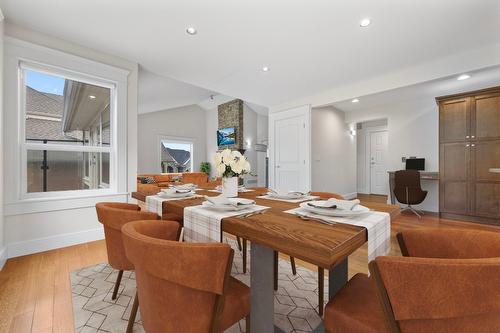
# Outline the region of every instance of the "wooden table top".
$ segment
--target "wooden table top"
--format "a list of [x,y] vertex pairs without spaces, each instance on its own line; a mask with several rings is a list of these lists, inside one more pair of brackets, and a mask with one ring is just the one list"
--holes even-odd
[[[367,241],[367,233],[365,228],[343,224],[327,225],[314,221],[306,221],[284,211],[298,207],[298,204],[274,200],[259,199],[255,197],[263,194],[262,191],[240,192],[239,197],[253,199],[260,205],[270,207],[265,213],[251,216],[246,218],[236,217],[223,218],[221,227],[223,231],[271,248],[275,250],[327,269],[331,269],[336,263],[344,259]],[[163,211],[181,216],[185,207],[199,205],[205,200],[202,198],[189,198],[191,199],[164,201]],[[147,194],[134,192],[131,196],[144,202]],[[212,196],[220,195],[218,193],[199,189],[198,194]]]

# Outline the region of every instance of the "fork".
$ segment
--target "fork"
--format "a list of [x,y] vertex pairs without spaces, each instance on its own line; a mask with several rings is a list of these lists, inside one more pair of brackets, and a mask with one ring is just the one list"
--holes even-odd
[[308,220],[313,221],[319,222],[323,224],[332,225],[336,224],[336,222],[323,219],[300,213],[296,212],[295,211],[294,215],[298,216],[300,219],[308,221]]
[[237,216],[240,218],[246,218],[256,215],[262,214],[266,212],[267,212],[267,208],[266,210],[261,210],[256,212],[252,212],[244,214]]

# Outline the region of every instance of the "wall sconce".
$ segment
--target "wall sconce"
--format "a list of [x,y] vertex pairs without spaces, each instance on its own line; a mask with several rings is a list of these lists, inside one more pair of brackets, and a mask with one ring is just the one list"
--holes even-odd
[[251,149],[251,143],[252,143],[251,139],[246,139],[244,147],[244,149],[249,150]]
[[356,130],[354,129],[350,129],[349,132],[350,135],[352,136],[356,136]]

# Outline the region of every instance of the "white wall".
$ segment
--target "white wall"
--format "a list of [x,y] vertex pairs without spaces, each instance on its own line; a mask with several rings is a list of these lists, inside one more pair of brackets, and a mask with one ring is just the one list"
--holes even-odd
[[[102,71],[95,76],[102,77],[112,72],[122,72],[124,83],[118,84],[125,93],[123,101],[118,101],[119,122],[123,124],[121,131],[124,135],[118,135],[118,153],[119,164],[118,169],[119,179],[117,192],[98,196],[83,196],[76,198],[61,197],[52,199],[22,201],[12,193],[18,193],[19,180],[13,167],[17,162],[10,158],[4,158],[5,193],[10,197],[5,196],[4,238],[8,249],[8,257],[23,255],[103,238],[102,226],[98,223],[95,212],[95,203],[101,201],[127,201],[129,192],[135,190],[137,163],[137,86],[138,64],[93,50],[13,25],[5,24],[5,34],[8,42],[14,42],[24,47],[26,46],[35,50],[34,57],[29,59],[36,61],[41,54],[58,54],[53,59],[65,58],[69,62],[79,62],[83,68],[95,68],[96,63],[100,69],[109,68],[109,73]],[[17,65],[11,56],[8,61],[9,45],[6,41],[4,63],[5,73],[10,72],[9,76],[5,75],[5,90],[10,89],[6,96],[4,105],[8,105],[9,117],[5,119],[3,130],[17,130],[17,114],[18,110],[16,95],[17,77],[13,72],[17,71]],[[3,132],[4,148],[9,148],[9,152],[4,150],[5,157],[12,156],[12,151],[19,148],[16,138]]]
[[159,161],[159,154],[160,150],[159,139],[160,136],[176,137],[193,141],[193,165],[194,171],[199,171],[200,162],[206,161],[207,158],[205,141],[207,128],[206,123],[206,111],[196,105],[192,105],[183,107],[143,114],[139,115],[138,120],[138,173],[157,173],[161,172]]
[[[433,98],[427,99],[410,100],[395,104],[384,105],[379,107],[365,110],[346,113],[346,121],[349,123],[356,123],[376,119],[387,118],[388,124],[388,170],[400,170],[402,166],[401,158],[412,156],[421,157],[426,159],[426,171],[439,171],[438,118],[438,108]],[[422,210],[434,212],[439,212],[438,191],[438,181],[422,181],[422,187],[429,192],[424,202],[416,207]]]
[[7,251],[5,246],[4,231],[4,224],[3,193],[4,189],[3,188],[3,130],[3,63],[4,41],[3,42],[4,34],[4,18],[2,13],[0,9],[0,270],[4,265],[5,261],[7,257]]
[[350,127],[346,122],[344,112],[337,110],[332,107],[312,109],[312,173],[312,191],[321,191],[334,192],[349,198],[356,196],[356,142],[354,137],[349,133]]
[[370,194],[370,186],[369,182],[370,178],[369,173],[370,169],[367,165],[368,156],[369,152],[369,147],[367,150],[367,135],[370,130],[376,129],[383,130],[387,130],[387,119],[380,119],[382,120],[377,120],[365,122],[361,123],[362,128],[356,130],[357,152],[357,192]]

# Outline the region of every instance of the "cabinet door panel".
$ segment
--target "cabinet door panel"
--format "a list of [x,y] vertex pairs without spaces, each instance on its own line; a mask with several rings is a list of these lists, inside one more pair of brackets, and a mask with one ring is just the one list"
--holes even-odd
[[468,157],[470,148],[464,143],[450,143],[446,144],[441,144],[441,157],[440,166],[441,178],[445,180],[459,180],[466,181],[468,177]]
[[454,101],[445,102],[440,105],[440,142],[464,141],[469,134],[470,124],[469,117],[470,119],[470,102],[468,98]]
[[476,183],[474,188],[475,194],[475,201],[474,199],[475,206],[474,213],[478,216],[498,218],[500,216],[499,212],[500,204],[499,195],[500,185],[493,183]]
[[469,212],[469,177],[470,147],[464,142],[460,143],[449,143],[441,144],[440,149],[440,211],[448,213],[465,214]]
[[478,142],[474,143],[471,149],[472,169],[473,181],[500,181],[500,173],[493,173],[488,170],[491,168],[500,168],[500,140],[495,140],[493,141],[486,141]]
[[500,137],[500,96],[489,96],[482,98],[476,98],[474,102],[475,117],[475,135],[477,139],[490,138],[496,138]]
[[441,207],[440,211],[442,212],[460,214],[466,214],[468,211],[468,186],[466,182],[461,182],[445,181],[440,184],[441,192]]

